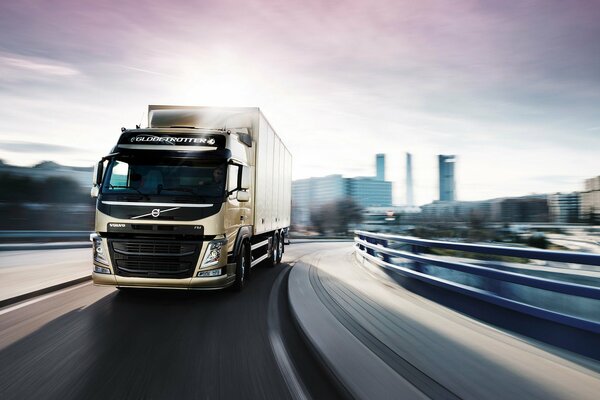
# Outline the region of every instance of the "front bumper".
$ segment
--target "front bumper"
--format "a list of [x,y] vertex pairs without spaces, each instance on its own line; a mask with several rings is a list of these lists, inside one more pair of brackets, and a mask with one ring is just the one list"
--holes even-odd
[[228,264],[224,266],[226,273],[220,276],[212,277],[195,277],[178,279],[166,278],[125,277],[111,274],[103,274],[92,272],[92,278],[95,285],[138,288],[152,288],[171,289],[194,290],[214,290],[227,288],[233,284],[235,280],[235,264]]

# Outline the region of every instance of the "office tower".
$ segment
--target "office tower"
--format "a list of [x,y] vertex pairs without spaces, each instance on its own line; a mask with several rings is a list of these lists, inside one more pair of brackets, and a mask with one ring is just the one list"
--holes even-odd
[[384,181],[371,177],[355,177],[351,178],[347,178],[347,187],[349,197],[358,205],[363,208],[370,207],[383,207],[392,205],[392,182]]
[[579,222],[581,195],[579,192],[573,192],[569,193],[556,193],[548,195],[548,208],[551,222],[560,223],[568,223]]
[[380,181],[385,181],[385,154],[377,154],[376,157],[376,179]]
[[455,167],[456,157],[453,155],[438,155],[439,169],[439,201],[456,201],[455,190]]
[[412,153],[406,153],[406,205],[410,207],[414,206],[413,178],[412,169]]
[[588,221],[600,218],[600,175],[593,178],[586,179],[584,189],[581,193],[580,218]]

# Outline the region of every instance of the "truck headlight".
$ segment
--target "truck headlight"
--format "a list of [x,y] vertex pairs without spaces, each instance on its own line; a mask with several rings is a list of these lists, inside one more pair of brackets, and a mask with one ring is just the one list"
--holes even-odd
[[227,240],[216,240],[210,242],[205,254],[204,259],[202,263],[201,268],[205,268],[213,266],[218,265],[221,255],[224,250],[226,243],[227,245]]
[[90,237],[91,240],[93,245],[93,260],[101,264],[108,265],[108,259],[105,253],[101,238],[99,236],[95,235]]

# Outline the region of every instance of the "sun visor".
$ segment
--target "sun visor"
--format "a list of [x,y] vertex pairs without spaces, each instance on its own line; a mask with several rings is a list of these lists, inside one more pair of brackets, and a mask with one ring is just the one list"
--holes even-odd
[[221,129],[225,130],[230,129],[245,128],[252,132],[252,124],[256,113],[258,109],[254,108],[223,108],[201,107],[158,106],[157,106],[149,106],[149,112],[148,116],[149,128],[170,128],[181,127],[215,129]]

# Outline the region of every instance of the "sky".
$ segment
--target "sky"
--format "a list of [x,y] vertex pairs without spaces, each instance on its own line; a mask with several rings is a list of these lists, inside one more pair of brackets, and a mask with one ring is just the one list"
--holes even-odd
[[600,174],[600,2],[539,0],[521,1],[325,1],[223,0],[195,1],[24,0],[0,4],[0,160],[22,166],[49,159],[66,165],[91,166],[111,149],[122,128],[145,123],[147,104],[163,104],[260,107],[294,156],[294,179],[333,174],[368,176],[375,175],[375,153],[387,154],[386,178],[394,182],[394,203],[404,203],[405,152],[412,152],[416,204],[425,204],[437,198],[437,154],[457,154],[456,179],[458,200],[472,200],[583,189],[583,180]]

